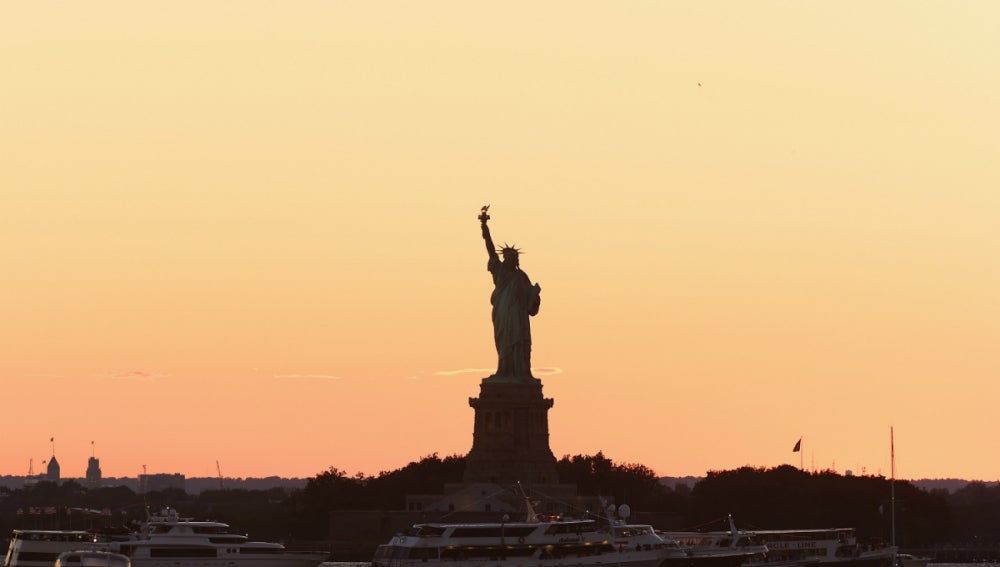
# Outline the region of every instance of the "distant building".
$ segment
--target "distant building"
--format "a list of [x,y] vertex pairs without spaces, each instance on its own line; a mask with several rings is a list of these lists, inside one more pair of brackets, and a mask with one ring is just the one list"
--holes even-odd
[[86,472],[86,485],[90,488],[95,488],[101,486],[102,478],[102,473],[99,461],[96,457],[90,457],[88,460],[88,464]]
[[176,489],[185,490],[185,475],[177,473],[171,474],[159,473],[161,474],[139,474],[139,480],[138,493],[140,494],[174,488]]
[[60,466],[54,454],[53,454],[48,463],[47,468],[47,472],[44,478],[45,480],[58,483],[60,479]]

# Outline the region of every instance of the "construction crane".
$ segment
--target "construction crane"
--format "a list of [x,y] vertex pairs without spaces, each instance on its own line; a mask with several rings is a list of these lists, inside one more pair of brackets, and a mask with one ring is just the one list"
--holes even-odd
[[216,465],[219,481],[219,489],[222,490],[224,489],[223,481],[223,477],[220,464],[218,460],[216,460]]

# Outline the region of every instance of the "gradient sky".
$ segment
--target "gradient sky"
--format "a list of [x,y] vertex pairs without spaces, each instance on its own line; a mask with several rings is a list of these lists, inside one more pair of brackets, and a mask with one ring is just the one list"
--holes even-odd
[[748,465],[801,464],[791,447],[802,436],[804,467],[889,475],[889,429],[895,427],[898,476],[1000,479],[1000,455],[995,450],[1000,354],[1000,6],[995,2],[712,2],[238,2],[13,2],[0,5],[0,358],[4,429],[0,474],[24,474],[56,452],[64,476],[82,476],[93,447],[107,477],[159,472],[227,476],[311,476],[334,466],[353,474],[395,469],[428,454],[466,454],[472,443],[473,410],[467,404],[496,363],[490,320],[491,281],[476,216],[490,202],[494,238],[523,248],[522,267],[542,288],[541,312],[533,320],[534,366],[555,406],[548,415],[554,455],[597,453],[676,477]]

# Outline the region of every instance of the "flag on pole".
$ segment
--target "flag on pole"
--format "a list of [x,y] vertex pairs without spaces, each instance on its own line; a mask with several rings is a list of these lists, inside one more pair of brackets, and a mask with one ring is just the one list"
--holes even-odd
[[800,438],[795,444],[793,448],[793,452],[799,452],[801,447],[801,442],[802,438],[800,436]]

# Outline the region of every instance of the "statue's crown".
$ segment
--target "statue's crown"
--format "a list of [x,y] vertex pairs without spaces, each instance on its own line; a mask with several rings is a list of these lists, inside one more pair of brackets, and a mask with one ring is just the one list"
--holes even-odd
[[505,243],[503,247],[498,248],[498,252],[505,256],[511,255],[516,256],[522,253],[520,249],[516,248],[515,246],[509,245]]

